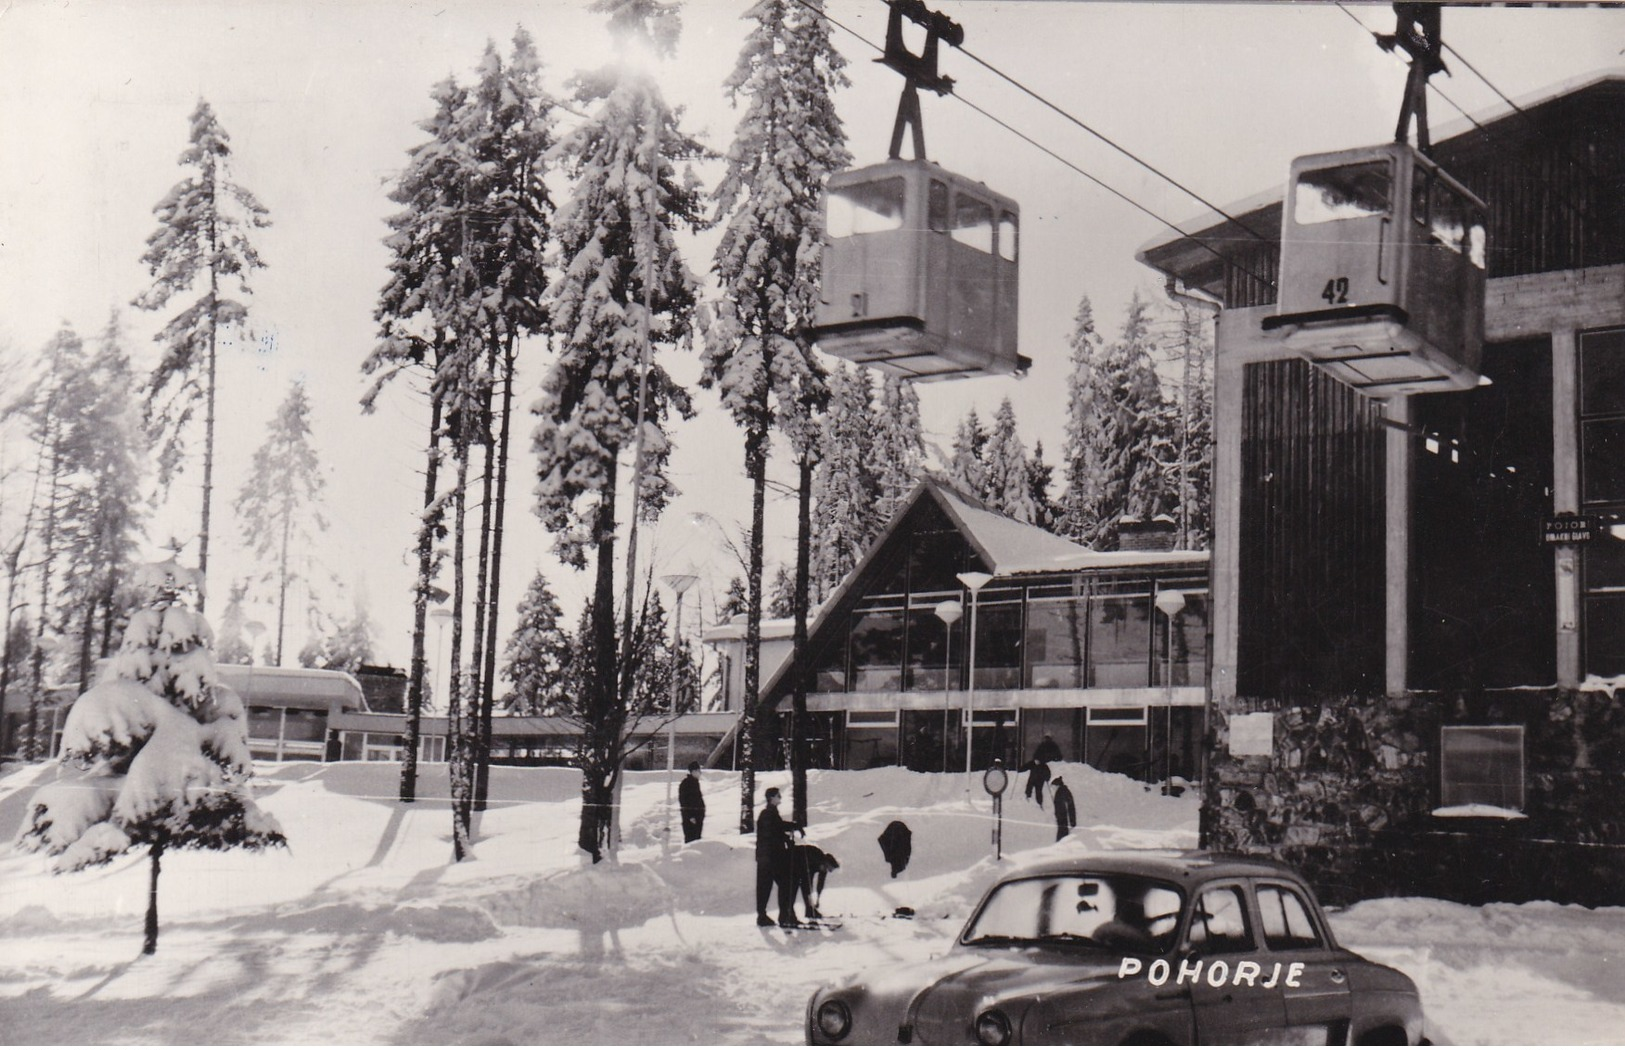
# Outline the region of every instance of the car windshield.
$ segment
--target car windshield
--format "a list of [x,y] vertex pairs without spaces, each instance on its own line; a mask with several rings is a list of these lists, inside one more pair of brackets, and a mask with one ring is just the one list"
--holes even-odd
[[1133,875],[1065,874],[1016,879],[998,885],[966,927],[961,944],[989,946],[1029,946],[1075,945],[1138,954],[1162,954],[1172,948],[1184,896],[1172,885]]

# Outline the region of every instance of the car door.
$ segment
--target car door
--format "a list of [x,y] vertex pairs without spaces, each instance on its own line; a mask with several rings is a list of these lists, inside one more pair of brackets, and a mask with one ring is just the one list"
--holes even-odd
[[1301,888],[1288,883],[1259,880],[1254,883],[1260,926],[1270,970],[1278,963],[1282,968],[1278,985],[1283,1001],[1288,1041],[1318,1043],[1346,1041],[1351,1010],[1346,955],[1332,947],[1316,911]]
[[1263,980],[1235,981],[1238,964],[1259,958],[1259,946],[1245,883],[1239,880],[1208,883],[1193,897],[1181,961],[1175,964],[1174,981],[1189,992],[1199,1043],[1240,1044],[1278,1043],[1286,1022],[1279,986],[1265,987]]

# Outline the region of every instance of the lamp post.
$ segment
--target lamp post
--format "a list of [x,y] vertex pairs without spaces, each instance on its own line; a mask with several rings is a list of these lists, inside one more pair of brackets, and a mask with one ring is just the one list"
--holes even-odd
[[672,785],[675,773],[674,754],[675,750],[675,723],[681,666],[678,658],[682,648],[682,612],[684,595],[698,580],[698,576],[691,574],[670,574],[662,577],[662,581],[675,594],[674,633],[674,645],[672,653],[672,679],[669,697],[669,709],[666,762],[668,776],[666,786],[665,826],[663,840],[663,852],[669,852],[671,840]]
[[969,655],[969,681],[966,705],[966,759],[965,770],[968,775],[972,772],[972,743],[974,711],[974,698],[976,683],[977,622],[979,593],[994,577],[987,572],[968,571],[957,574],[957,578],[971,593],[971,609]]
[[[449,609],[443,606],[438,606],[429,612],[429,618],[437,624],[436,661],[438,665],[436,679],[440,678],[443,672],[448,672],[444,648],[444,637],[446,624],[452,619],[453,614]],[[444,685],[443,699],[449,696],[450,689],[449,674],[446,674]]]
[[1165,686],[1165,729],[1164,752],[1165,779],[1162,794],[1168,794],[1171,787],[1172,769],[1171,756],[1172,673],[1173,659],[1173,621],[1186,605],[1185,596],[1180,590],[1160,590],[1155,600],[1156,608],[1163,613],[1166,621]]
[[938,604],[934,610],[936,616],[944,622],[945,628],[944,718],[942,748],[942,770],[945,774],[949,769],[949,736],[951,713],[950,699],[951,695],[951,632],[953,624],[961,618],[963,611],[962,603],[955,599],[948,599]]

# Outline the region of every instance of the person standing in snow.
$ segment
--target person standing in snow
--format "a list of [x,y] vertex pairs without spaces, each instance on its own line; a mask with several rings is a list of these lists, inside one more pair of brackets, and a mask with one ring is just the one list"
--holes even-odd
[[688,767],[688,773],[679,784],[678,795],[681,822],[685,843],[696,841],[701,837],[705,812],[705,806],[699,776],[700,766],[699,762],[691,762]]
[[794,910],[794,895],[791,836],[798,826],[784,820],[778,810],[780,790],[770,787],[765,793],[765,805],[756,821],[756,905],[758,926],[772,926],[774,921],[767,913],[768,900],[777,887],[779,909],[778,926],[793,927],[800,925]]
[[1073,796],[1061,777],[1055,777],[1052,783],[1052,796],[1053,808],[1057,826],[1057,841],[1065,838],[1076,824],[1076,814]]
[[1058,745],[1050,734],[1045,734],[1035,749],[1033,762],[1042,762],[1048,764],[1060,762],[1063,756]]
[[1017,772],[1025,771],[1028,775],[1025,790],[1025,797],[1035,799],[1041,810],[1044,806],[1044,787],[1050,778],[1050,770],[1048,765],[1036,758],[1025,765]]

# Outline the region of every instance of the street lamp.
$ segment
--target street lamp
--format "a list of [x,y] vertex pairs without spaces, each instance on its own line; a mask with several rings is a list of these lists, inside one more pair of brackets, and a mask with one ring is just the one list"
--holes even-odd
[[677,715],[677,700],[681,668],[680,655],[682,648],[682,614],[684,594],[699,580],[698,576],[690,574],[670,574],[662,577],[662,581],[675,594],[674,633],[675,638],[672,659],[672,678],[669,701],[668,735],[666,761],[667,770],[665,824],[663,851],[669,852],[671,839],[672,785],[675,773],[675,719]]
[[[429,612],[429,618],[437,624],[436,661],[440,666],[439,670],[445,673],[445,677],[443,697],[449,697],[450,689],[449,673],[444,650],[444,637],[446,624],[454,617],[451,610],[440,605]],[[439,673],[435,677],[442,677]]]
[[1173,697],[1172,693],[1173,639],[1173,620],[1185,608],[1186,600],[1183,592],[1175,589],[1160,590],[1155,600],[1155,607],[1164,614],[1167,623],[1165,665],[1165,734],[1164,749],[1165,779],[1163,794],[1169,794],[1172,779],[1171,724]]
[[942,771],[946,773],[949,767],[948,759],[951,710],[950,706],[951,686],[951,631],[953,624],[961,618],[963,611],[962,603],[955,599],[948,599],[938,604],[934,609],[935,615],[945,623],[945,670],[944,693],[944,715],[942,753]]
[[976,681],[977,624],[979,593],[993,578],[992,574],[976,571],[968,571],[957,574],[957,578],[971,593],[970,645],[969,650],[969,682],[966,705],[966,774],[972,773],[972,741],[974,718],[974,697]]

